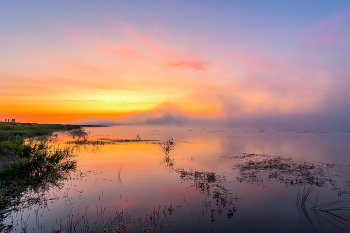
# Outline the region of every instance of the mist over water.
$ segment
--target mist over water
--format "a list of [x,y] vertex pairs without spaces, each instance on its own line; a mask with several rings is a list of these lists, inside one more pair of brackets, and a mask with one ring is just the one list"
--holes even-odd
[[[132,126],[95,127],[86,127],[87,137],[81,137],[67,133],[54,135],[51,142],[56,145],[74,147],[76,152],[77,170],[59,187],[49,187],[40,195],[41,201],[29,203],[9,211],[2,224],[14,226],[11,232],[22,232],[24,228],[29,232],[51,232],[59,230],[66,232],[85,232],[89,230],[93,232],[227,232],[237,231],[244,232],[348,232],[350,217],[350,195],[349,178],[350,134],[344,131],[300,130],[277,130],[242,128],[151,126]],[[35,193],[29,190],[26,195],[35,197]]]
[[[241,114],[237,116],[228,115],[212,117],[206,116],[194,116],[186,114],[180,111],[170,111],[163,109],[154,110],[141,113],[128,114],[127,117],[118,117],[109,119],[101,118],[84,118],[75,122],[80,124],[120,125],[131,125],[152,126],[156,127],[161,126],[191,127],[240,128],[263,129],[284,130],[310,130],[333,131],[350,131],[350,124],[348,120],[350,116],[349,107],[347,103],[342,103],[343,99],[333,103],[329,102],[318,111],[313,113],[291,113],[287,114],[266,112],[257,112],[249,114]],[[344,100],[347,97],[343,96]]]
[[[49,161],[56,166],[43,165],[45,172],[30,169],[18,179],[7,178],[17,184],[32,176],[41,177],[48,172],[50,180],[42,178],[21,189],[3,182],[4,199],[0,194],[0,231],[21,232],[272,232],[350,232],[349,174],[350,138],[350,69],[349,62],[350,40],[350,0],[324,1],[241,1],[88,1],[0,1],[0,120],[12,125],[28,122],[62,124],[107,125],[112,127],[85,127],[86,134],[78,130],[53,135],[46,143],[54,148],[60,148]],[[5,142],[4,158],[12,151],[28,155],[32,161],[45,161],[46,155],[14,138],[16,144]],[[76,157],[70,158],[64,167],[56,164],[73,149]],[[4,135],[19,133],[4,125]],[[13,174],[19,177],[20,168]],[[67,168],[60,172],[59,167]]]

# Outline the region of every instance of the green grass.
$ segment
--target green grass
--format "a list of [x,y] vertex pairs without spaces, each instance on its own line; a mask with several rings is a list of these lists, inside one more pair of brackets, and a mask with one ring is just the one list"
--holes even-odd
[[49,147],[47,143],[42,141],[42,142],[28,144],[29,150],[29,157],[26,158],[16,157],[13,162],[4,168],[0,170],[0,187],[9,185],[15,182],[20,181],[25,184],[33,183],[38,184],[43,183],[43,181],[48,179],[51,180],[52,173],[63,170],[69,170],[73,168],[75,163],[69,160],[72,156],[72,151],[68,149],[56,149]]
[[[8,163],[4,168],[0,170],[0,222],[7,217],[9,213],[23,207],[30,206],[32,202],[30,198],[33,194],[36,195],[35,203],[40,205],[46,202],[46,196],[44,194],[48,187],[62,187],[62,182],[70,177],[70,172],[76,170],[76,161],[72,160],[73,155],[73,151],[68,148],[62,149],[50,147],[46,141],[40,141],[42,142],[31,143],[25,145],[28,151],[28,156],[26,157],[14,156],[12,162]],[[7,226],[2,226],[0,223],[0,231],[4,230],[8,227],[11,228],[11,225]],[[31,193],[31,195],[26,194]]]
[[4,217],[4,213],[9,209],[14,208],[18,205],[26,202],[23,198],[26,192],[33,190],[37,191],[41,189],[45,190],[45,187],[59,185],[62,180],[66,179],[70,172],[76,168],[76,162],[71,159],[73,155],[73,151],[69,149],[62,149],[50,147],[46,140],[36,141],[25,139],[36,136],[48,136],[57,131],[70,131],[79,136],[85,133],[80,125],[45,124],[25,123],[0,123],[0,156],[2,168],[0,170],[0,222]]
[[16,156],[23,155],[24,145],[24,138],[22,137],[18,137],[9,137],[6,139],[0,140],[0,155],[5,156],[5,155],[10,156]]
[[53,124],[47,124],[25,123],[8,123],[0,122],[0,155],[14,156],[29,156],[28,150],[29,148],[24,145],[24,139],[27,138],[39,136],[48,136],[55,132],[60,131],[70,131],[78,135],[86,134],[82,129],[82,125],[75,125]]
[[8,123],[0,122],[0,140],[5,140],[9,137],[19,136],[25,138],[38,136],[49,135],[56,131],[64,131],[77,129],[81,129],[82,125],[76,125],[54,124],[47,124],[25,123]]

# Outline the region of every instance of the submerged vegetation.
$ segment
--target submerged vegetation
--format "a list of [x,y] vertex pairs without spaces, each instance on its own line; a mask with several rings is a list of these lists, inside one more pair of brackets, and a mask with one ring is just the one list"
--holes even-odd
[[88,138],[84,137],[73,140],[66,142],[67,144],[80,145],[91,145],[95,146],[102,145],[112,145],[120,143],[146,143],[151,142],[149,143],[159,142],[159,140],[147,139],[108,139],[106,138],[98,140],[89,140]]
[[238,196],[234,197],[233,196],[230,190],[225,187],[225,177],[217,174],[213,172],[200,171],[196,171],[192,170],[187,171],[183,169],[176,169],[176,172],[180,174],[181,181],[192,181],[193,183],[192,187],[194,187],[207,197],[201,202],[204,208],[202,213],[207,212],[212,222],[216,221],[215,216],[216,215],[225,213],[229,219],[230,218],[234,217],[234,213],[238,210],[237,209],[234,203],[234,199],[237,203],[239,198]]
[[52,230],[52,232],[97,232],[120,233],[129,231],[134,232],[138,231],[141,232],[157,232],[157,230],[163,231],[171,227],[171,217],[177,208],[181,208],[181,206],[174,206],[171,204],[168,206],[163,206],[159,205],[158,207],[155,206],[145,214],[141,216],[131,217],[128,212],[121,210],[120,212],[116,211],[114,216],[110,217],[107,219],[104,218],[105,212],[106,209],[99,208],[97,207],[96,219],[89,221],[89,215],[88,211],[89,207],[85,208],[85,213],[82,215],[69,215],[66,224],[61,224],[57,230]]
[[162,151],[164,152],[164,156],[161,162],[162,164],[166,164],[168,167],[172,168],[174,165],[174,159],[172,159],[170,155],[170,151],[174,150],[174,146],[175,146],[173,139],[170,139],[164,143],[160,143]]
[[239,159],[234,169],[239,169],[240,176],[235,179],[240,182],[253,183],[264,186],[265,185],[264,181],[276,180],[287,186],[294,186],[315,185],[319,187],[327,187],[327,185],[331,186],[331,189],[337,191],[339,195],[344,194],[349,194],[349,191],[345,190],[341,190],[337,187],[336,180],[331,179],[334,177],[340,176],[341,170],[341,165],[336,164],[297,162],[289,158],[284,158],[277,156],[272,156],[261,154],[247,154],[243,153],[242,155],[234,157],[235,159]]
[[[207,197],[201,202],[204,208],[202,213],[206,212],[210,218],[212,222],[216,221],[215,215],[219,214],[226,213],[228,218],[232,218],[237,210],[233,203],[234,199],[236,200],[241,199],[237,196],[234,198],[231,193],[224,185],[225,181],[225,177],[219,175],[214,172],[200,171],[189,169],[191,170],[186,170],[182,168],[176,168],[175,171],[176,173],[180,174],[181,181],[190,182],[194,182],[190,187],[194,187]],[[170,152],[174,150],[175,144],[172,138],[163,143],[160,143],[164,156],[160,162],[168,167],[173,168],[175,164],[174,165],[174,160],[171,156]]]
[[[310,199],[310,195],[315,187],[322,188],[330,187],[330,190],[335,191],[339,197],[350,194],[348,181],[340,183],[343,176],[348,175],[348,173],[340,164],[298,162],[294,161],[290,158],[288,159],[277,156],[272,156],[261,154],[248,154],[244,153],[233,158],[238,159],[236,166],[233,168],[239,170],[239,177],[236,178],[238,182],[243,183],[256,184],[266,188],[266,181],[276,181],[286,186],[290,186],[299,187],[296,200],[296,208],[301,222],[304,217],[316,233],[318,227],[315,223],[317,219],[320,228],[325,222],[345,233],[345,227],[349,227],[350,219],[350,207],[343,200],[327,201],[321,204],[318,199],[322,195],[317,194],[313,203]],[[314,218],[309,214],[313,212]],[[306,191],[306,186],[309,186]]]

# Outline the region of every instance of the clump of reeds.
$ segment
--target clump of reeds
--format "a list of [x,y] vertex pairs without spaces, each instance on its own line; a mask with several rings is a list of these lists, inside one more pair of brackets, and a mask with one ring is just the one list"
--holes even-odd
[[128,232],[136,228],[143,232],[156,232],[157,228],[163,231],[163,225],[170,228],[171,221],[169,218],[174,212],[176,207],[181,208],[181,206],[173,206],[171,203],[170,206],[161,206],[155,207],[151,210],[142,216],[137,216],[133,218],[129,215],[127,209],[126,211],[122,210],[120,212],[116,211],[115,215],[107,219],[104,219],[104,213],[105,209],[99,208],[97,206],[97,214],[96,218],[93,222],[89,222],[88,214],[86,208],[85,214],[81,216],[74,216],[70,214],[66,223],[65,224],[61,223],[59,230],[52,230],[55,232],[116,232],[120,233],[123,232]]
[[[260,155],[258,159],[250,159],[252,156],[247,156],[247,154],[244,154],[240,157],[235,157],[237,158],[244,159],[249,158],[249,160],[242,163],[239,163],[234,167],[239,169],[240,173],[240,177],[236,177],[239,182],[262,183],[264,179],[266,180],[275,179],[287,185],[298,185],[313,184],[318,186],[322,186],[327,182],[326,173],[326,167],[321,165],[316,166],[316,165],[304,162],[305,163],[298,163],[291,160],[293,159],[286,159],[278,156],[272,157],[265,155]],[[259,155],[250,154],[255,158]]]
[[92,145],[96,146],[101,145],[112,145],[120,143],[142,143],[155,142],[159,142],[159,140],[147,139],[137,139],[139,138],[133,139],[111,139],[95,140],[91,140],[85,137],[85,138],[80,139],[79,137],[77,140],[66,141],[67,144],[82,145]]
[[202,204],[204,207],[204,211],[206,211],[211,219],[211,221],[215,221],[215,215],[224,213],[225,208],[228,212],[227,214],[228,218],[232,218],[236,208],[233,204],[233,200],[236,199],[236,201],[242,198],[235,197],[237,198],[233,198],[229,190],[224,187],[225,178],[213,172],[199,171],[195,171],[191,170],[187,171],[183,169],[174,170],[180,174],[180,178],[184,181],[191,181],[195,184],[192,185],[202,193],[207,195]]
[[0,215],[8,206],[15,206],[22,203],[21,198],[25,194],[23,193],[33,190],[37,191],[50,185],[58,186],[60,181],[61,181],[67,177],[70,171],[76,169],[76,161],[71,160],[73,153],[72,149],[66,148],[62,149],[49,147],[47,142],[43,141],[40,142],[25,144],[26,152],[26,157],[22,156],[14,157],[12,161],[6,165],[6,167],[0,170]]
[[315,232],[317,232],[317,225],[315,225],[312,216],[309,214],[312,213],[317,217],[318,222],[321,227],[324,223],[321,226],[321,220],[344,232],[346,227],[348,228],[350,223],[350,218],[348,217],[350,212],[350,206],[344,206],[345,201],[339,200],[327,202],[322,204],[318,203],[318,193],[315,202],[310,201],[310,196],[314,188],[312,185],[305,191],[305,185],[302,191],[299,187],[297,196],[296,205],[300,219],[304,216],[308,222]]
[[86,138],[88,136],[88,132],[87,134],[83,129],[79,128],[80,129],[76,129],[68,131],[68,132],[73,138],[74,139],[75,137],[82,138]]
[[172,159],[170,155],[170,151],[174,150],[175,143],[174,143],[173,139],[169,139],[169,140],[163,143],[159,143],[163,152],[164,152],[164,156],[161,162],[162,164],[166,164],[168,167],[172,168],[174,165],[174,159]]
[[170,139],[164,143],[161,144],[162,148],[163,151],[167,154],[172,150],[173,150],[175,145],[173,139]]
[[24,145],[24,138],[17,136],[15,137],[9,137],[0,141],[0,155],[4,157],[5,156],[19,156],[23,154],[23,151],[27,149]]

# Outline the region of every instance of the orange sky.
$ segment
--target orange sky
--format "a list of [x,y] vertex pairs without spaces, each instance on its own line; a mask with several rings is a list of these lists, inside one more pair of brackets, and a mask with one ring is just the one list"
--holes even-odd
[[[324,112],[344,95],[332,95],[340,88],[349,86],[347,75],[349,70],[342,61],[342,50],[349,48],[348,37],[345,33],[349,24],[349,14],[338,9],[308,18],[306,25],[298,24],[288,30],[284,30],[284,25],[278,22],[280,16],[272,15],[274,21],[264,21],[264,12],[260,12],[262,21],[260,28],[256,21],[249,21],[245,27],[238,19],[246,19],[252,12],[247,11],[237,16],[218,17],[211,21],[205,18],[205,14],[198,13],[198,17],[208,23],[206,27],[195,25],[196,21],[173,22],[171,17],[157,11],[142,19],[132,19],[132,13],[116,17],[107,6],[95,11],[90,7],[76,15],[77,19],[67,20],[47,5],[49,13],[37,14],[41,7],[34,7],[26,13],[29,19],[20,18],[12,21],[12,30],[6,29],[0,36],[2,54],[0,58],[0,119],[15,118],[19,121],[52,122],[70,123],[75,122],[107,120],[111,122],[139,122],[148,117],[158,117],[168,114],[175,116],[198,117],[207,119],[254,116],[258,115],[267,116],[309,115]],[[2,16],[9,20],[14,17],[8,13]],[[232,23],[223,27],[227,20]],[[15,9],[9,4],[8,10]],[[73,17],[73,12],[66,13]]]

